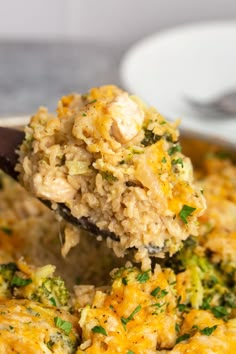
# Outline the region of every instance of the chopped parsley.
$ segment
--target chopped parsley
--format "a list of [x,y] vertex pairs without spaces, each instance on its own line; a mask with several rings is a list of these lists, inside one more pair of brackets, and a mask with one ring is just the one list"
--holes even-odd
[[210,309],[211,305],[210,305],[212,298],[212,296],[208,296],[208,297],[203,298],[203,303],[202,301],[201,309],[208,310],[206,309]]
[[149,281],[150,277],[149,274],[150,270],[148,270],[144,272],[139,274],[138,275],[136,278],[138,282],[143,283],[145,283],[148,279]]
[[222,318],[228,315],[228,313],[227,308],[226,308],[223,306],[214,306],[216,307],[212,307],[211,310],[213,314],[216,318]]
[[159,286],[155,288],[151,293],[152,296],[155,297],[156,297],[159,292],[160,292],[161,288]]
[[172,142],[173,144],[173,136],[171,134],[165,133],[164,135],[167,142]]
[[1,226],[0,229],[2,231],[9,236],[11,236],[13,232],[12,233],[12,229],[10,229],[10,228],[5,226]]
[[126,318],[122,316],[121,319],[121,321],[125,329],[126,324],[130,321],[133,320],[135,314],[139,312],[141,309],[141,305],[138,305],[130,315]]
[[204,329],[200,330],[200,333],[204,335],[209,336],[214,332],[217,327],[217,325],[215,325],[211,327],[205,327]]
[[144,139],[140,142],[145,146],[149,146],[156,143],[158,141],[162,138],[162,136],[155,134],[152,130],[144,129]]
[[92,104],[98,101],[96,100],[98,99],[95,99],[91,101],[86,104],[85,106]]
[[54,318],[54,322],[56,326],[56,327],[61,329],[68,335],[71,331],[72,327],[72,323],[62,319],[63,318],[58,317],[56,317]]
[[46,344],[47,344],[48,349],[50,349],[50,351],[53,347],[55,343],[54,341],[50,339]]
[[179,144],[175,144],[170,148],[169,148],[168,152],[169,156],[171,156],[177,152],[180,152],[181,150],[181,146]]
[[163,288],[158,296],[158,298],[162,298],[166,296],[168,293],[168,291],[164,289]]
[[186,205],[184,205],[181,210],[179,214],[180,217],[185,224],[189,223],[188,222],[187,217],[192,215],[192,213],[195,209],[196,211],[196,208]]
[[180,303],[181,301],[181,295],[178,299],[177,307],[180,312],[184,311],[186,308],[186,304],[182,303]]
[[190,334],[186,333],[177,338],[176,343],[177,344],[182,341],[186,340],[190,338]]
[[184,304],[178,304],[178,306],[177,306],[179,311],[182,312],[186,309],[186,305]]
[[49,300],[53,306],[56,306],[56,302],[54,298],[52,297],[50,297]]
[[200,328],[196,325],[193,325],[192,328],[192,330],[198,330]]
[[180,327],[178,323],[176,323],[175,326],[175,330],[178,334],[180,331]]
[[100,171],[101,176],[102,174],[103,179],[107,180],[108,182],[112,182],[117,181],[117,178],[114,176],[113,175],[111,172],[105,171]]
[[16,275],[14,275],[11,281],[11,286],[21,287],[26,286],[31,283],[32,283],[32,279],[30,278],[25,279],[20,277]]
[[161,304],[159,303],[155,303],[150,306],[159,308],[163,307],[166,303]]
[[161,161],[162,163],[166,163],[167,161],[166,157],[163,157]]
[[134,352],[130,350],[129,351],[128,349],[127,354],[134,354]]
[[123,277],[125,278],[122,278],[122,284],[126,286],[128,283],[127,277]]
[[101,326],[96,326],[92,328],[92,332],[94,333],[98,333],[103,335],[106,336],[107,336],[107,333],[105,329]]
[[182,158],[177,158],[179,159],[174,159],[171,161],[172,165],[177,165],[177,164],[181,165],[182,169],[184,167],[183,160]]
[[153,297],[162,298],[168,294],[168,291],[164,289],[161,289],[159,286],[157,287],[153,290],[152,290],[151,294]]

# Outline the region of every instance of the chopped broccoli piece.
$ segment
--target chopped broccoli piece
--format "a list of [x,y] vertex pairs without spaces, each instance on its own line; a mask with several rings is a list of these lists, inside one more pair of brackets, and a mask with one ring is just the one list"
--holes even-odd
[[6,264],[0,264],[0,295],[3,296],[10,297],[14,296],[18,298],[24,298],[34,300],[42,303],[48,306],[58,306],[56,307],[65,306],[68,304],[69,296],[69,292],[65,285],[64,281],[58,276],[53,276],[54,268],[50,265],[33,270],[29,278],[29,274],[25,274],[16,263],[10,263]]
[[0,264],[0,295],[5,296],[10,296],[12,291],[11,284],[13,277],[15,273],[18,269],[16,264],[12,262],[5,264]]
[[113,175],[111,172],[107,171],[100,171],[101,176],[102,174],[103,179],[104,179],[108,181],[110,183],[117,181],[118,179],[114,176]]
[[55,277],[47,278],[43,280],[41,285],[35,289],[31,296],[32,299],[48,305],[60,307],[61,306],[66,306],[68,303],[69,296],[69,292],[65,285],[64,281],[60,278],[60,277],[56,276]]
[[172,268],[176,274],[187,271],[189,276],[188,277],[189,281],[188,288],[188,300],[184,304],[186,312],[190,308],[199,308],[213,312],[214,315],[219,316],[219,309],[225,308],[224,317],[230,316],[232,309],[236,307],[236,296],[233,295],[232,290],[232,284],[230,283],[231,279],[222,272],[217,265],[213,264],[207,256],[198,255],[198,245],[196,241],[192,236],[185,243],[184,247],[179,252],[166,262],[165,261],[164,265]]

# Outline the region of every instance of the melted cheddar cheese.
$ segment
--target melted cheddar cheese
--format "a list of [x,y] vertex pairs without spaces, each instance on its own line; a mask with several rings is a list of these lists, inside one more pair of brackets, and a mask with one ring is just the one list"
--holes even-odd
[[[48,308],[36,302],[27,300],[5,299],[0,299],[0,353],[8,354],[12,353],[23,354],[49,354],[53,353],[60,354],[71,354],[75,352],[79,337],[78,331],[77,318],[65,311],[54,308]],[[66,331],[56,325],[58,323],[68,323],[67,327],[71,330]]]

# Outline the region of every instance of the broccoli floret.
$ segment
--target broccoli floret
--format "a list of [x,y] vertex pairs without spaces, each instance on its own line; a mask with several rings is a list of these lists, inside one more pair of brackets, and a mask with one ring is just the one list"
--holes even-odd
[[18,270],[18,269],[17,265],[13,262],[9,262],[11,263],[1,264],[0,265],[0,273],[3,278],[7,281],[11,281],[13,275],[16,270]]
[[194,238],[189,238],[182,249],[172,258],[168,265],[177,273],[187,272],[188,276],[188,291],[187,302],[184,304],[189,308],[200,308],[211,311],[216,316],[224,318],[230,317],[232,310],[236,305],[236,300],[232,286],[229,282],[227,276],[221,271],[217,265],[213,264],[207,256],[199,254],[197,249],[198,245]]
[[38,301],[46,305],[51,305],[59,307],[61,306],[65,306],[68,304],[69,296],[69,292],[65,285],[64,281],[60,278],[60,277],[56,276],[51,278],[47,278],[43,280],[41,285],[35,289],[31,296],[31,299]]
[[7,297],[11,295],[11,283],[14,275],[18,268],[16,264],[12,262],[5,264],[0,264],[0,294],[1,296],[5,296]]
[[68,305],[69,297],[70,295],[68,290],[65,285],[64,281],[58,276],[53,276],[56,267],[49,265],[39,268],[32,268],[24,263],[23,267],[20,262],[16,263],[0,264],[0,295],[6,297],[12,297],[29,299],[40,302],[46,305],[59,307]]

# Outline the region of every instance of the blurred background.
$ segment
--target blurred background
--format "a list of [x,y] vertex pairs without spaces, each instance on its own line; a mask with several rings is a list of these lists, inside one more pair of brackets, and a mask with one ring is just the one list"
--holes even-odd
[[210,20],[236,19],[236,0],[200,0],[196,1],[186,0],[25,0],[18,1],[14,0],[0,1],[1,8],[0,13],[0,116],[30,114],[41,104],[54,109],[56,102],[60,96],[72,91],[82,92],[93,86],[110,83],[122,85],[119,72],[119,63],[126,50],[136,41],[152,33],[186,23]]

